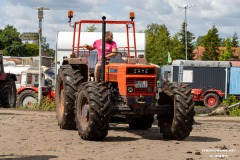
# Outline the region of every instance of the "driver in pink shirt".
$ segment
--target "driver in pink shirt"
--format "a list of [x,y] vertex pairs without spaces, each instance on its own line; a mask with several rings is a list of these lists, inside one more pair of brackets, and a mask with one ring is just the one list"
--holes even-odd
[[[98,62],[95,67],[94,76],[96,82],[100,82],[101,66],[102,50],[102,39],[99,39],[94,42],[92,46],[86,44],[82,47],[84,47],[89,50],[93,50],[96,49],[98,54]],[[113,41],[113,33],[110,31],[106,31],[105,38],[105,56],[106,59],[110,59],[111,57],[115,56],[118,50],[117,49],[117,45],[115,41]]]

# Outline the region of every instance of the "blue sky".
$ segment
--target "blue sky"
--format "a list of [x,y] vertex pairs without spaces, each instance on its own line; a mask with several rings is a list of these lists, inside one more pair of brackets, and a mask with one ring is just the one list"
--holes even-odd
[[[45,7],[51,10],[44,11],[43,28],[43,36],[47,37],[47,41],[53,49],[54,48],[57,34],[58,31],[73,31],[68,25],[67,10],[74,10],[74,20],[87,19],[101,19],[102,16],[106,16],[110,20],[128,20],[130,11],[134,11],[136,19],[135,20],[137,31],[146,29],[148,25],[152,23],[165,24],[167,27],[171,35],[173,35],[179,31],[184,20],[184,10],[175,6],[191,5],[195,6],[187,10],[188,30],[193,33],[197,37],[200,35],[206,35],[208,30],[214,25],[217,27],[220,37],[223,38],[232,37],[235,32],[240,36],[240,9],[239,11],[240,1],[232,0],[228,1],[224,0],[148,0],[150,1],[142,0],[82,0],[5,0],[0,0],[0,28],[3,29],[7,24],[14,26],[20,33],[27,32],[38,32],[38,25],[37,10],[32,9],[38,7]],[[110,29],[114,31],[119,31],[117,27]],[[99,31],[102,28],[98,27]]]

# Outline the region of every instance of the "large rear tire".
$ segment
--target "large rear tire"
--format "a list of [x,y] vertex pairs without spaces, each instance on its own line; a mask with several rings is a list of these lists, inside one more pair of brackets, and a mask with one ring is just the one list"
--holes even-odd
[[2,105],[2,107],[7,108],[15,108],[16,106],[16,85],[14,81],[10,80],[11,81],[1,81],[0,84],[1,82],[0,89],[0,96],[1,100],[0,101]]
[[35,105],[36,103],[37,105],[37,92],[27,89],[29,90],[25,90],[23,91],[18,95],[16,105],[17,103],[17,107],[22,106],[28,108]]
[[71,65],[67,65],[60,66],[57,77],[56,82],[56,89],[55,93],[56,101],[56,110],[58,123],[61,129],[72,129],[72,130],[76,129],[75,116],[74,112],[75,98],[75,94],[77,91],[80,84],[85,81],[86,77],[85,79],[81,74],[80,70],[74,70]]
[[87,82],[80,87],[76,96],[76,108],[75,106],[76,121],[78,132],[82,139],[87,140],[91,140],[98,141],[103,139],[107,136],[109,128],[110,112],[110,95],[107,89],[103,84],[94,82]]
[[194,110],[194,105],[193,96],[190,89],[187,84],[179,83],[170,83],[168,80],[164,85],[162,91],[159,96],[158,104],[161,105],[172,105],[172,110],[167,114],[159,114],[158,117],[160,131],[163,135],[164,138],[169,139],[173,139],[182,140],[188,137],[190,134],[194,120],[195,111]]
[[136,117],[127,117],[128,123],[130,128],[133,129],[146,130],[152,127],[152,123],[154,122],[154,116],[152,115],[142,115],[144,116]]

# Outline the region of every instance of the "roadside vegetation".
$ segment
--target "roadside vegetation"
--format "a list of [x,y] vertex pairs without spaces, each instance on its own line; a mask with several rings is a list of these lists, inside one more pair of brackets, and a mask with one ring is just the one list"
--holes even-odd
[[227,113],[224,115],[235,116],[240,116],[240,104],[233,107],[229,108],[228,107],[235,104],[240,103],[240,99],[235,96],[231,95],[228,95],[227,99],[223,100],[221,104],[219,104],[219,107],[214,109],[206,108],[202,102],[195,102],[195,109],[197,110],[201,110],[201,113],[208,113],[208,114],[212,112],[213,112],[219,108],[223,107],[226,109],[224,109]]
[[41,105],[39,108],[38,103],[32,104],[29,106],[20,106],[17,108],[22,109],[36,110],[51,111],[55,111],[56,106],[55,104],[55,100],[52,99],[47,96],[43,96],[42,99]]
[[[222,103],[227,106],[230,106],[240,102],[240,101],[236,96],[230,95],[229,95],[226,100],[225,99]],[[236,105],[238,106],[235,106],[231,108],[227,109],[229,110],[229,115],[232,116],[240,116],[240,105]]]

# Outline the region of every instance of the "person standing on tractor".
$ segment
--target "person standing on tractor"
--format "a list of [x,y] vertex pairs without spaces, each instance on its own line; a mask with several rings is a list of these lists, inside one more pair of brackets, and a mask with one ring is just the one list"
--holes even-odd
[[[96,82],[100,82],[101,67],[102,51],[102,39],[99,39],[95,41],[92,46],[85,44],[83,47],[89,50],[93,50],[96,49],[98,54],[98,59],[97,63],[95,67],[94,76]],[[116,42],[114,41],[113,40],[113,33],[110,31],[106,31],[105,38],[105,47],[106,55],[105,53],[106,60],[108,60],[112,57],[116,55],[117,51],[118,51]]]

